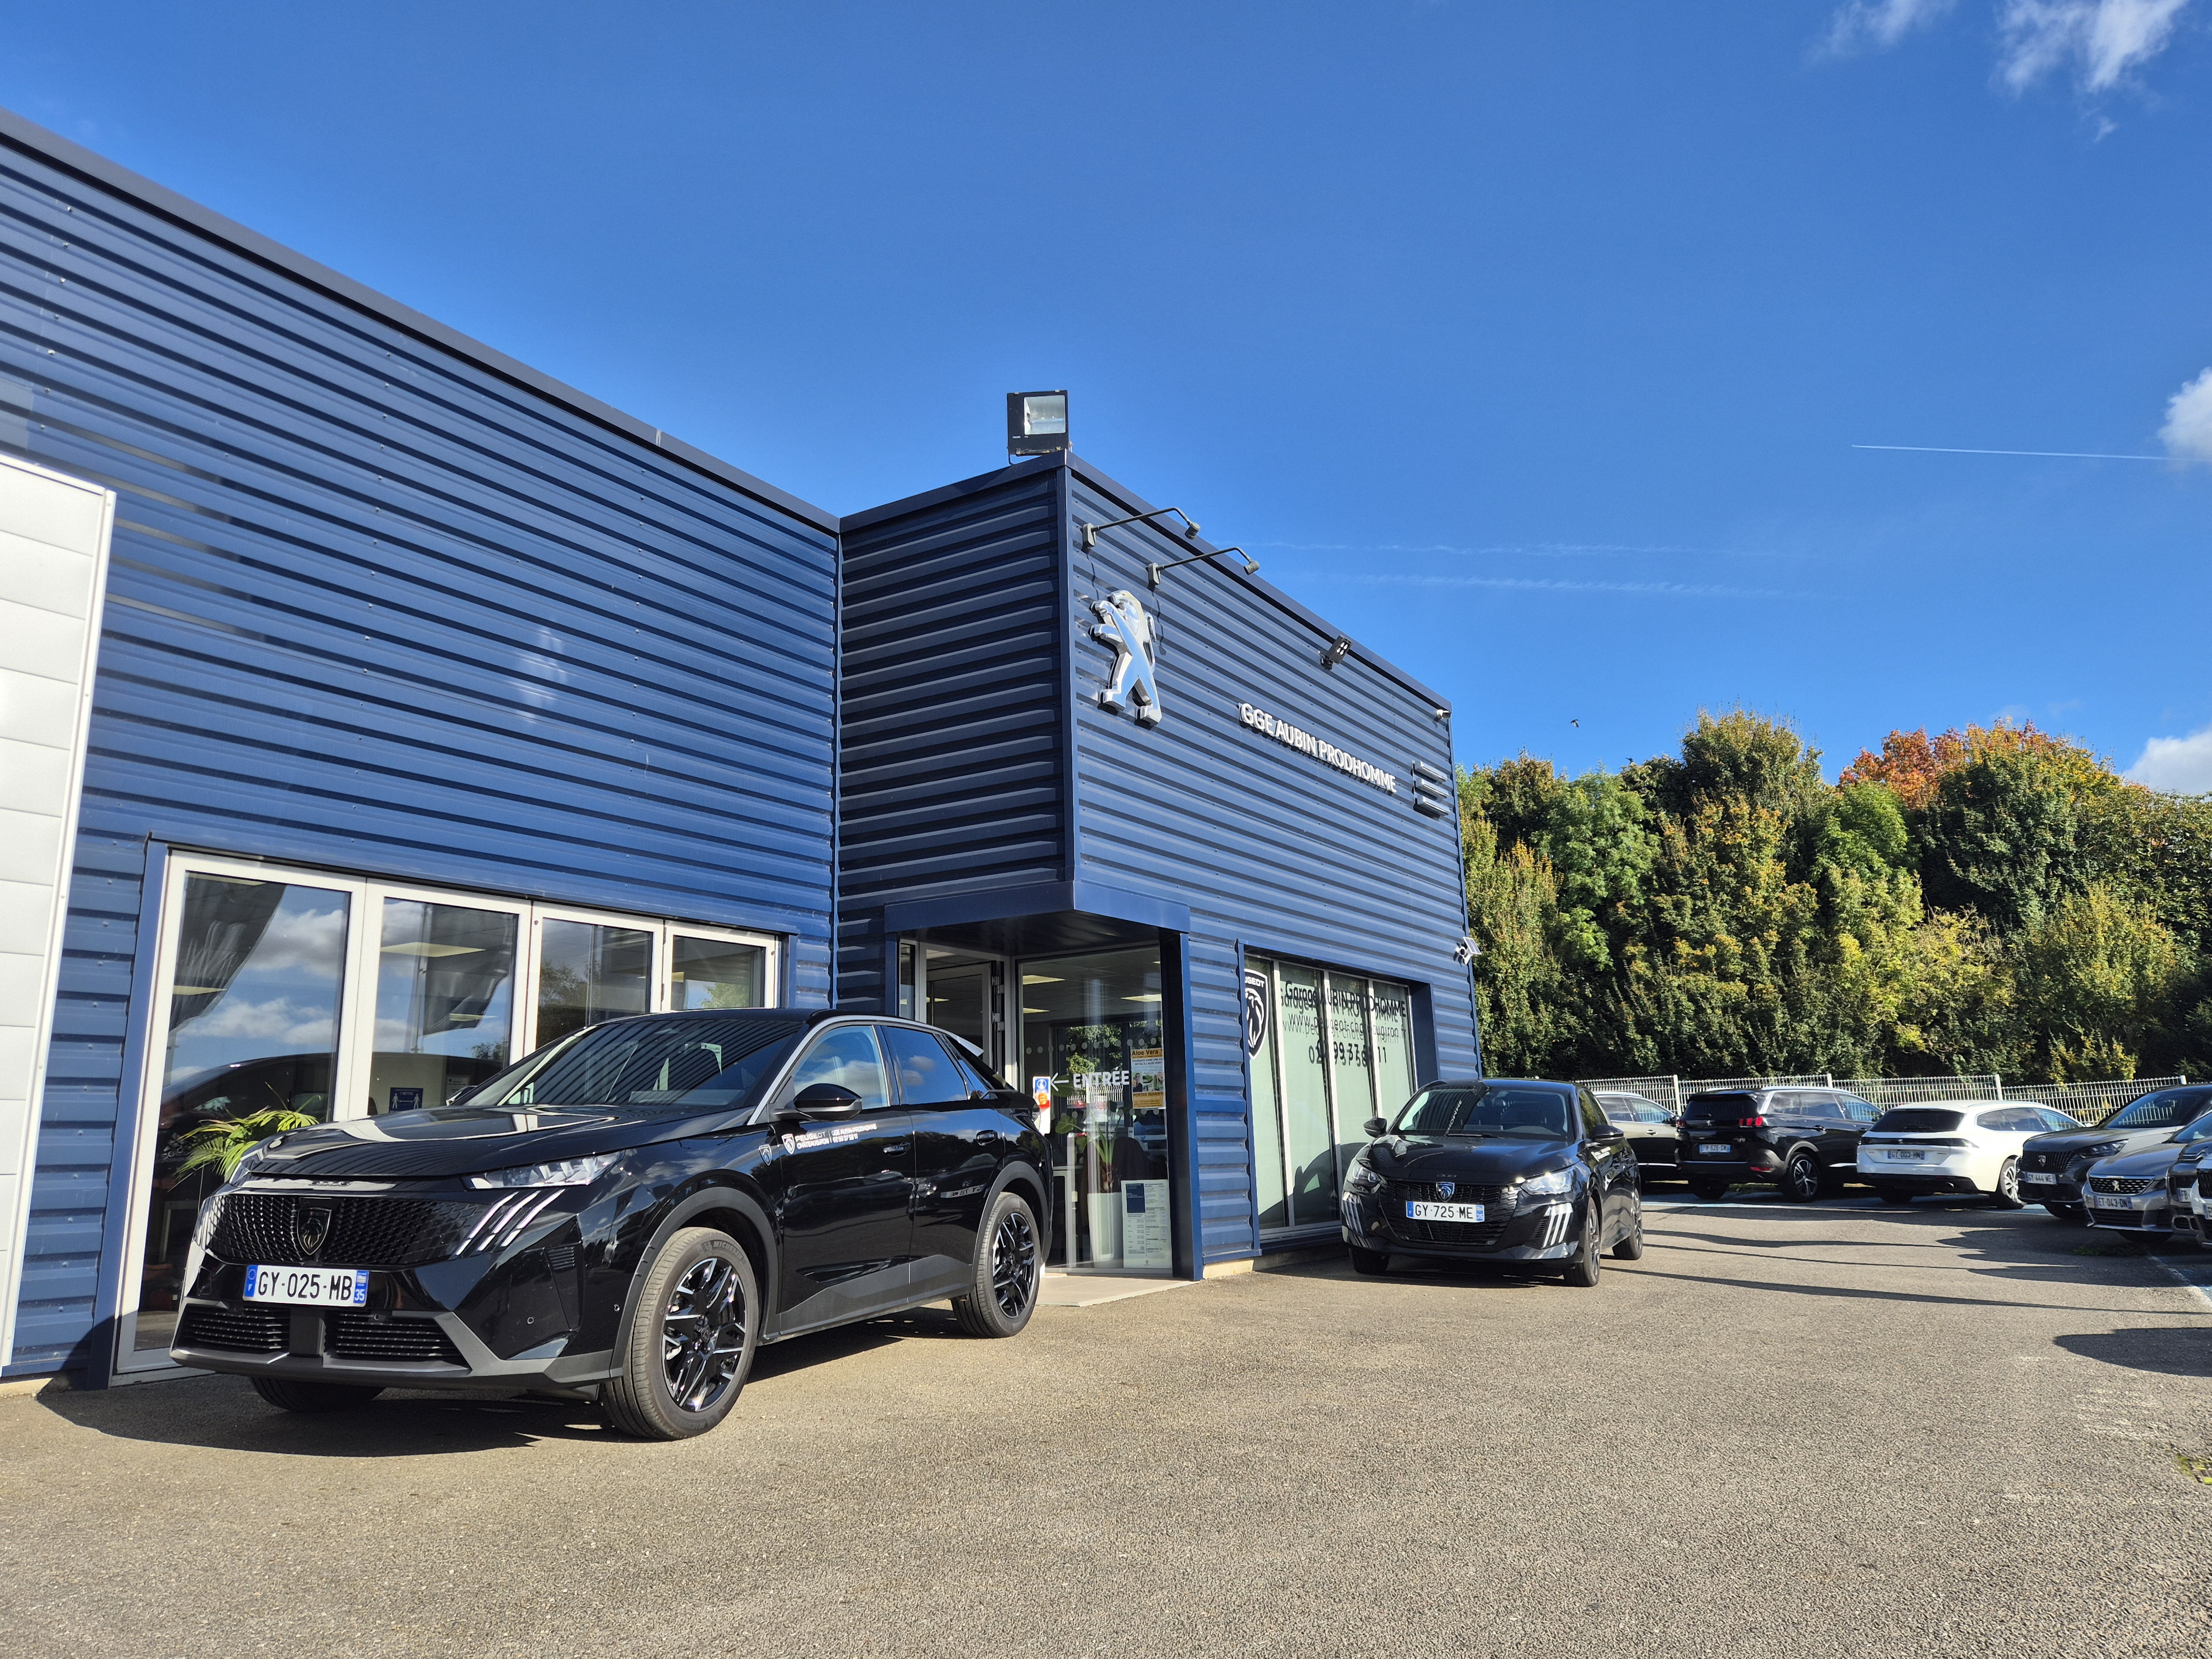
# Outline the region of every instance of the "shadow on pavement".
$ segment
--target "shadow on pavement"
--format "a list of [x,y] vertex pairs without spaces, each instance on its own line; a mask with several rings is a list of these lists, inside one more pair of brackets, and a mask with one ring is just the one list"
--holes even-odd
[[[645,1447],[607,1429],[593,1403],[527,1394],[496,1395],[394,1390],[362,1407],[327,1413],[289,1413],[264,1402],[242,1376],[198,1376],[137,1384],[87,1393],[46,1391],[35,1397],[37,1406],[80,1427],[118,1438],[235,1451],[354,1459],[464,1453],[523,1447],[550,1440],[601,1440],[617,1446]],[[757,1354],[750,1383],[854,1357],[907,1340],[966,1338],[948,1309],[926,1307],[763,1347]]]
[[2212,1344],[2203,1327],[2172,1327],[2129,1329],[2108,1333],[2060,1335],[2055,1344],[2074,1354],[2118,1366],[2158,1374],[2197,1378],[2212,1377]]

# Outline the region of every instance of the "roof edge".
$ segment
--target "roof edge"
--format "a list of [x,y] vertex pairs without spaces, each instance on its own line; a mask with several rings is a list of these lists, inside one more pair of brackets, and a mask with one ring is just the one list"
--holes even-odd
[[651,447],[708,477],[830,533],[839,531],[840,518],[518,361],[64,137],[4,107],[0,107],[0,143],[32,155],[188,230],[220,242],[242,256],[311,288],[625,437]]

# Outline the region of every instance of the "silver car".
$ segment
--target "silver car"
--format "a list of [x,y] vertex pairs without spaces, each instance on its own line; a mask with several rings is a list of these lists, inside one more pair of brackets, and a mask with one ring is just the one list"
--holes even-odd
[[2169,1232],[2175,1227],[2169,1176],[2177,1162],[2197,1151],[2197,1144],[2212,1137],[2212,1113],[2204,1114],[2147,1149],[2107,1157],[2090,1165],[2082,1187],[2091,1226],[2145,1232]]

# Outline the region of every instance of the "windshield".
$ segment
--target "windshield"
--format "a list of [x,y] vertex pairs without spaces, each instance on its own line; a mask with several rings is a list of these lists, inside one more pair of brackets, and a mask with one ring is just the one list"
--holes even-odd
[[2191,1121],[2212,1103],[2212,1088],[2160,1091],[2138,1099],[2110,1119],[2101,1127],[2125,1130],[2174,1127]]
[[714,1019],[688,1016],[621,1020],[591,1028],[561,1046],[529,1057],[455,1103],[473,1106],[617,1106],[644,1110],[705,1109],[738,1105],[787,1057],[805,1024],[793,1017],[748,1014]]
[[1875,1132],[1945,1133],[1958,1129],[1963,1120],[1964,1113],[1921,1108],[1900,1108],[1886,1112],[1872,1127]]
[[1407,1134],[1461,1135],[1510,1134],[1566,1138],[1575,1133],[1570,1127],[1573,1108],[1570,1097],[1563,1091],[1528,1085],[1435,1087],[1423,1091],[1400,1113],[1395,1132]]

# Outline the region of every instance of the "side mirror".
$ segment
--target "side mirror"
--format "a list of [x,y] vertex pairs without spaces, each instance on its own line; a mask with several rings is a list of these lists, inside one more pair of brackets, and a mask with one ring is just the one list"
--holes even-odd
[[854,1091],[836,1085],[823,1083],[812,1085],[800,1091],[790,1104],[775,1113],[775,1127],[782,1133],[795,1131],[806,1119],[835,1120],[851,1118],[863,1108],[862,1098]]
[[1364,1132],[1370,1139],[1380,1138],[1388,1133],[1389,1126],[1386,1121],[1378,1115],[1366,1120],[1363,1126]]
[[862,1098],[853,1091],[834,1084],[817,1083],[800,1091],[794,1098],[793,1106],[803,1116],[811,1119],[837,1119],[852,1117],[863,1108]]
[[1587,1138],[1595,1142],[1617,1142],[1625,1139],[1625,1131],[1618,1125],[1608,1121],[1590,1129]]

